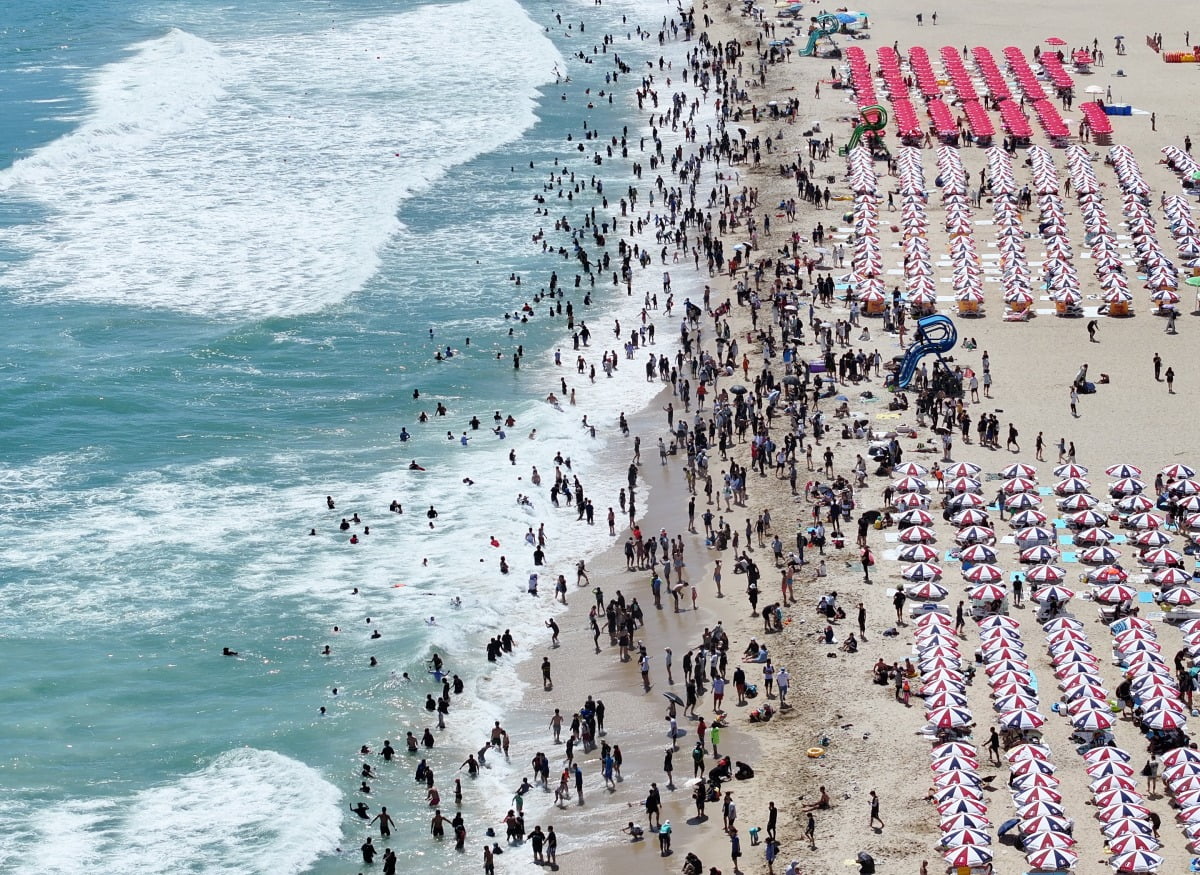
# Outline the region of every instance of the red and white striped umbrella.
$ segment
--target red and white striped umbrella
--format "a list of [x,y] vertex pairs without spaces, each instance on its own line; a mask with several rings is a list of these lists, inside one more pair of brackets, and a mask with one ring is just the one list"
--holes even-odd
[[1004,579],[1004,573],[998,566],[986,563],[981,563],[975,565],[963,572],[964,579],[972,583],[995,583]]
[[1067,573],[1065,569],[1059,566],[1044,564],[1031,567],[1026,574],[1027,579],[1036,583],[1059,583],[1065,580]]
[[960,559],[965,562],[976,563],[994,563],[997,558],[997,554],[994,548],[988,545],[980,543],[976,543],[964,548],[960,553]]
[[1173,539],[1163,531],[1158,529],[1150,529],[1152,530],[1143,531],[1134,537],[1134,542],[1140,547],[1154,548],[1167,546],[1172,543]]
[[1165,548],[1158,548],[1149,550],[1141,555],[1141,561],[1146,564],[1156,567],[1169,566],[1183,566],[1183,555],[1177,551]]
[[1137,597],[1137,591],[1132,587],[1122,584],[1111,584],[1101,588],[1095,592],[1095,598],[1101,602],[1111,604],[1116,604],[1127,600],[1131,600]]
[[988,602],[1002,600],[1007,597],[1007,591],[1003,588],[993,583],[984,583],[976,586],[971,589],[968,594],[971,599]]

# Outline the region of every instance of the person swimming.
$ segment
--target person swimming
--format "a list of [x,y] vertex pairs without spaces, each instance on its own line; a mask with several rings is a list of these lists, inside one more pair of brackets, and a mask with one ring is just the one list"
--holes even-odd
[[366,803],[360,802],[356,805],[350,806],[350,810],[364,820],[370,820],[369,812],[369,808]]
[[232,650],[228,647],[224,647],[222,653],[225,656],[231,656],[235,657],[238,656],[238,652]]

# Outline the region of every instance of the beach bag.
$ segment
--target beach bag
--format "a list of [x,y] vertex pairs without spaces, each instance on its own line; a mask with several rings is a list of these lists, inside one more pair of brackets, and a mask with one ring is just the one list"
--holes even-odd
[[1141,775],[1147,777],[1151,776],[1153,774],[1153,770],[1151,765],[1148,760],[1141,771]]

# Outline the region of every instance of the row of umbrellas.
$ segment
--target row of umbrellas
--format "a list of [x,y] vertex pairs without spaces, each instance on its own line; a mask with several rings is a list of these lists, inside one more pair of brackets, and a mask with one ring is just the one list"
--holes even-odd
[[[1004,148],[992,147],[986,152],[993,191],[994,224],[996,228],[1000,270],[1005,303],[1011,307],[1015,305],[1026,310],[1033,302],[1031,275],[1026,251],[1025,238],[1018,201],[1019,189],[1014,175],[1011,157]],[[1013,102],[1007,101],[1001,106],[1002,111]]]
[[977,306],[983,302],[983,268],[977,251],[973,229],[973,220],[967,188],[968,176],[957,148],[941,145],[937,151],[938,172],[943,182],[941,195],[945,216],[945,226],[949,236],[949,256],[953,265],[951,283],[957,302],[969,301]]
[[855,95],[858,107],[864,107],[877,105],[878,101],[868,59],[864,50],[858,46],[847,46],[844,54],[849,70],[849,84]]
[[[900,66],[900,56],[892,46],[882,46],[877,51],[878,71],[886,86],[893,109],[893,118],[897,124],[898,131],[901,137],[919,137],[922,133],[922,125],[912,102],[908,97],[908,87]],[[939,89],[935,82],[935,96]]]
[[[1048,98],[1039,81],[1037,74],[1032,70],[1021,49],[1012,46],[1004,48],[1003,53],[1010,71],[1027,102],[1032,107],[1046,133],[1053,138],[1061,138],[1069,136],[1070,131],[1054,104]],[[1050,55],[1048,53],[1041,58],[1044,69]]]
[[1154,218],[1151,212],[1149,197],[1151,190],[1130,147],[1119,145],[1109,149],[1109,157],[1116,173],[1122,193],[1123,211],[1140,267],[1145,271],[1147,278],[1146,286],[1152,290],[1151,299],[1161,306],[1178,303],[1178,268],[1163,252],[1157,238]]
[[983,108],[969,72],[957,49],[951,46],[942,46],[940,52],[946,76],[956,93],[965,117],[972,132],[977,137],[986,139],[994,136],[995,129],[987,113]]
[[1161,204],[1171,232],[1176,242],[1181,257],[1190,267],[1200,256],[1200,233],[1192,216],[1189,202],[1184,195],[1172,195],[1168,196],[1164,194],[1161,200]]
[[1031,174],[1035,189],[1038,193],[1039,222],[1047,255],[1042,266],[1042,278],[1051,298],[1076,307],[1083,299],[1069,236],[1065,206],[1058,190],[1059,184],[1058,173],[1050,153],[1040,146],[1033,146],[1027,151],[1031,164]]
[[1087,149],[1079,145],[1073,145],[1067,149],[1067,167],[1073,184],[1083,220],[1085,237],[1091,248],[1095,273],[1101,287],[1104,291],[1104,300],[1110,304],[1121,301],[1127,304],[1133,299],[1128,290],[1128,280],[1124,271],[1124,264],[1116,237],[1111,227],[1104,207],[1100,184],[1095,172],[1090,154]]

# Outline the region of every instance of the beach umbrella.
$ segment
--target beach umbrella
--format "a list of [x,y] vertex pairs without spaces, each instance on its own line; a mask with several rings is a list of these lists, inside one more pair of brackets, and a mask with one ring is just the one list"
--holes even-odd
[[968,699],[966,695],[953,691],[948,690],[936,693],[925,697],[925,704],[927,708],[945,707],[963,707],[967,705]]
[[1078,619],[1073,617],[1064,616],[1051,619],[1042,625],[1042,630],[1047,633],[1060,631],[1066,629],[1083,630],[1083,625]]
[[1078,861],[1078,855],[1071,850],[1055,848],[1040,850],[1034,850],[1026,855],[1027,862],[1035,868],[1050,871],[1071,869]]
[[909,581],[935,581],[941,578],[943,572],[939,566],[924,562],[920,562],[907,566],[901,571],[902,578]]
[[1005,499],[1005,508],[1010,511],[1017,511],[1033,509],[1039,508],[1043,500],[1035,493],[1020,493],[1010,496]]
[[897,475],[921,478],[925,477],[928,473],[928,469],[924,466],[912,461],[908,461],[896,466],[893,470]]
[[1149,550],[1142,554],[1141,561],[1144,563],[1154,567],[1169,566],[1183,566],[1183,555],[1176,551],[1162,547]]
[[1110,484],[1108,488],[1111,496],[1118,497],[1126,496],[1143,493],[1147,485],[1142,480],[1132,477],[1121,478]]
[[924,543],[936,540],[936,534],[931,528],[920,526],[912,526],[900,533],[899,540],[906,543]]
[[1005,615],[991,615],[981,619],[978,623],[979,628],[989,633],[996,631],[1004,631],[1008,633],[1017,633],[1020,624],[1015,618]]
[[992,583],[985,583],[976,586],[971,589],[968,594],[970,599],[988,602],[1002,600],[1008,595],[1006,590]]
[[997,662],[994,662],[986,666],[985,671],[989,678],[1010,672],[1029,672],[1029,667],[1027,661],[1023,655],[1018,657],[1003,659]]
[[1052,849],[1069,849],[1077,842],[1073,837],[1064,832],[1038,832],[1025,835],[1022,840],[1022,846],[1028,851],[1038,851]]
[[1019,709],[1023,709],[1032,710],[1038,708],[1040,704],[1036,697],[1020,693],[1014,693],[997,698],[994,703],[995,710],[1002,712],[1007,712]]
[[1194,479],[1186,478],[1175,483],[1169,486],[1169,490],[1172,495],[1181,496],[1190,496],[1200,494],[1200,482]]
[[983,847],[991,844],[991,837],[987,832],[977,829],[962,829],[944,832],[939,843],[944,848],[958,848],[970,846]]
[[946,491],[952,494],[963,493],[978,493],[982,488],[980,481],[971,477],[956,477],[946,483]]
[[1011,771],[1014,775],[1021,776],[1032,774],[1053,775],[1056,771],[1055,764],[1049,758],[1041,759],[1030,757],[1017,760],[1011,764]]
[[932,602],[941,600],[948,595],[948,589],[931,580],[923,580],[905,588],[906,595],[916,600]]
[[1059,566],[1044,564],[1031,567],[1026,575],[1027,579],[1036,583],[1060,583],[1065,579],[1067,571]]
[[1169,545],[1173,539],[1162,531],[1158,529],[1151,529],[1140,533],[1134,538],[1134,542],[1141,547],[1161,547]]
[[927,562],[937,558],[939,554],[938,551],[922,543],[917,543],[905,547],[899,551],[898,557],[901,561],[910,562]]
[[1116,789],[1123,789],[1129,791],[1136,791],[1138,784],[1133,778],[1122,776],[1111,775],[1101,777],[1092,781],[1091,788],[1094,793],[1110,791]]
[[994,543],[997,538],[993,529],[984,526],[976,525],[970,525],[959,529],[955,536],[955,541],[961,544],[982,543]]
[[1025,819],[1042,816],[1061,817],[1065,816],[1062,806],[1059,804],[1047,801],[1035,801],[1018,806],[1018,817]]
[[1055,561],[1059,558],[1059,552],[1051,547],[1043,544],[1023,549],[1020,554],[1020,561],[1027,564],[1030,563],[1038,564]]
[[1010,518],[1009,523],[1012,528],[1020,529],[1037,526],[1045,526],[1049,520],[1048,515],[1037,509],[1026,509],[1016,513]]
[[903,526],[917,525],[929,527],[933,525],[935,521],[933,515],[924,509],[918,508],[908,509],[898,517],[898,523]]
[[1095,597],[1098,601],[1110,604],[1116,604],[1126,600],[1131,600],[1136,598],[1137,592],[1133,587],[1121,584],[1111,584],[1101,588],[1094,593]]
[[1114,565],[1104,565],[1093,570],[1087,575],[1091,583],[1098,584],[1121,583],[1128,579],[1128,573],[1123,570],[1120,566]]
[[1062,586],[1052,584],[1035,590],[1033,594],[1033,601],[1036,603],[1053,600],[1061,604],[1066,602],[1073,598],[1075,594],[1074,591]]
[[996,551],[990,546],[981,543],[977,543],[964,548],[960,553],[960,559],[965,562],[976,563],[994,563],[997,557]]
[[1018,545],[1031,546],[1040,544],[1049,545],[1055,543],[1055,536],[1053,531],[1045,527],[1037,527],[1035,526],[1020,530],[1015,534],[1014,539]]
[[1102,698],[1081,696],[1070,700],[1067,707],[1067,712],[1071,717],[1087,711],[1108,710],[1107,700]]
[[1184,763],[1192,762],[1190,763],[1200,764],[1200,752],[1185,747],[1181,747],[1169,751],[1161,756],[1161,761],[1165,767],[1169,769]]
[[1054,476],[1060,478],[1086,478],[1088,475],[1088,467],[1074,463],[1066,463],[1056,466],[1053,470]]
[[1135,774],[1135,770],[1126,763],[1118,760],[1107,760],[1094,763],[1087,766],[1085,770],[1090,778],[1106,777],[1111,775],[1115,775],[1123,777],[1131,777]]
[[982,792],[978,785],[973,785],[969,783],[960,783],[937,789],[934,798],[935,805],[958,800],[982,801]]
[[1143,723],[1152,729],[1161,730],[1173,730],[1182,729],[1186,724],[1186,717],[1168,709],[1164,709],[1146,713],[1143,718]]
[[1155,505],[1154,501],[1144,494],[1137,494],[1124,497],[1116,503],[1117,510],[1123,513],[1136,513],[1148,511],[1154,509]]
[[925,481],[919,478],[911,476],[905,476],[893,482],[892,486],[896,492],[904,493],[923,492],[926,488]]
[[1071,721],[1073,727],[1082,731],[1098,731],[1111,728],[1114,724],[1114,720],[1107,711],[1093,710],[1085,710],[1074,716]]
[[1105,836],[1110,839],[1124,835],[1135,834],[1153,836],[1153,829],[1147,821],[1133,818],[1129,818],[1111,822],[1102,826],[1101,829]]
[[962,461],[953,464],[945,469],[945,476],[948,478],[955,478],[964,477],[973,478],[977,476],[982,470],[981,466],[971,462]]
[[1140,819],[1149,817],[1150,811],[1146,806],[1128,803],[1116,803],[1098,811],[1096,816],[1102,823],[1106,823],[1124,819]]
[[1000,476],[1009,479],[1021,477],[1024,478],[1035,479],[1037,475],[1037,470],[1034,466],[1024,463],[1014,463],[1007,466],[1000,471]]
[[943,803],[937,806],[940,816],[945,817],[957,814],[986,815],[987,807],[982,801],[965,799],[959,799]]
[[1100,565],[1110,564],[1118,560],[1122,556],[1121,552],[1105,545],[1085,549],[1078,554],[1078,558],[1084,563]]
[[1035,480],[1028,477],[1016,476],[1005,481],[1000,490],[1007,495],[1012,495],[1024,493],[1033,493],[1037,492],[1038,486]]
[[1077,493],[1064,497],[1057,502],[1057,507],[1064,512],[1087,510],[1095,507],[1099,500],[1087,493]]
[[1081,477],[1067,477],[1055,484],[1052,490],[1058,495],[1063,496],[1088,492],[1090,489],[1090,483]]
[[[1067,833],[1070,827],[1069,821],[1064,818],[1049,816],[1043,816],[1021,820],[1020,829],[1022,834],[1050,832]],[[1039,776],[1044,778],[1048,776]]]
[[1177,606],[1189,606],[1200,603],[1200,591],[1190,587],[1184,586],[1178,586],[1161,595],[1158,601]]
[[1161,470],[1162,475],[1166,478],[1173,480],[1185,479],[1192,478],[1196,472],[1193,468],[1184,464],[1175,463],[1168,465]]
[[975,565],[963,572],[964,579],[972,583],[995,583],[1004,579],[1004,573],[998,566],[986,563],[981,563]]
[[1165,525],[1165,519],[1161,516],[1157,514],[1149,512],[1141,512],[1130,515],[1125,521],[1125,526],[1139,530],[1158,529]]
[[1185,496],[1178,504],[1178,510],[1183,513],[1193,513],[1200,512],[1200,495]]
[[957,526],[961,527],[976,526],[988,526],[989,518],[986,513],[977,508],[966,508],[954,514],[951,521]]
[[967,726],[974,722],[974,718],[969,708],[951,707],[931,709],[927,715],[927,720],[937,728],[955,728]]
[[917,492],[910,492],[896,495],[893,499],[893,503],[898,509],[927,508],[929,504],[928,497]]
[[986,816],[977,814],[959,813],[942,818],[939,825],[940,831],[947,832],[959,829],[984,829],[991,823]]
[[1078,528],[1085,529],[1104,525],[1107,521],[1107,516],[1093,509],[1088,509],[1071,514],[1066,519],[1068,525]]
[[1104,528],[1097,527],[1093,527],[1082,530],[1075,535],[1075,541],[1080,544],[1104,545],[1112,541],[1115,536],[1114,533]]
[[1083,756],[1085,762],[1091,765],[1103,762],[1116,761],[1127,763],[1131,758],[1129,753],[1120,748],[1114,747],[1100,747],[1087,751]]
[[1139,467],[1134,465],[1123,463],[1118,463],[1106,469],[1105,473],[1109,476],[1116,478],[1137,478],[1141,476],[1143,470]]
[[1014,776],[1013,781],[1013,788],[1015,792],[1026,790],[1035,787],[1043,787],[1058,788],[1060,785],[1060,781],[1056,775],[1047,775],[1039,773],[1032,773],[1022,776]]
[[947,742],[934,746],[930,752],[931,761],[940,759],[950,756],[957,756],[978,762],[978,751],[974,745],[963,742]]
[[1191,530],[1200,529],[1200,513],[1191,513],[1185,517],[1183,526]]
[[946,503],[948,508],[952,511],[956,511],[968,508],[979,508],[987,505],[987,500],[977,493],[963,492],[951,496]]
[[944,859],[950,866],[971,868],[984,866],[991,862],[992,858],[991,853],[981,847],[969,845],[954,849],[944,855]]
[[1113,854],[1119,855],[1135,851],[1153,851],[1162,847],[1162,842],[1152,836],[1146,836],[1135,834],[1127,834],[1109,842],[1109,848]]
[[997,721],[998,725],[1003,728],[1027,730],[1040,728],[1045,722],[1045,717],[1036,711],[1029,709],[1020,709],[1001,714]]

